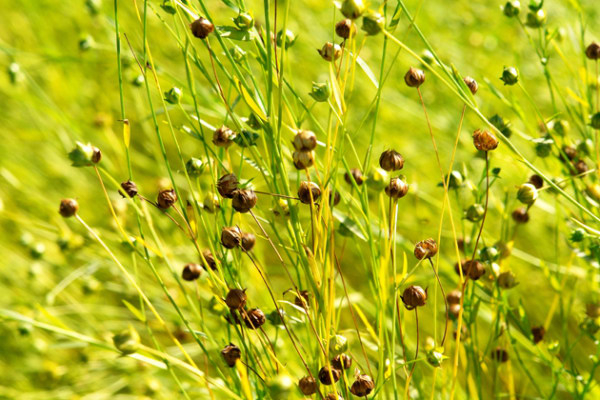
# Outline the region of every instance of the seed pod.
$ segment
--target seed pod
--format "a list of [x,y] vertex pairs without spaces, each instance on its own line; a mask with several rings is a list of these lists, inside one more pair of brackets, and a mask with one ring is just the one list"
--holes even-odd
[[243,316],[244,322],[247,328],[252,329],[257,329],[263,325],[266,321],[266,316],[259,308],[255,308],[248,311],[243,312]]
[[459,315],[461,308],[460,304],[449,304],[448,311],[449,311],[449,315],[454,319],[457,319]]
[[520,10],[520,2],[517,0],[510,0],[504,5],[503,10],[504,15],[510,18],[515,17],[519,14]]
[[385,27],[385,17],[380,14],[381,13],[375,12],[371,12],[364,16],[361,28],[367,36],[373,36],[379,34]]
[[379,164],[381,168],[387,171],[396,171],[402,169],[404,164],[404,159],[402,155],[394,150],[385,150],[381,155],[379,160]]
[[311,204],[311,201],[315,203],[317,202],[321,194],[321,190],[317,184],[313,182],[303,181],[300,184],[298,191],[298,196],[301,202],[305,204]]
[[[132,181],[128,180],[123,182],[120,185],[124,193],[125,193],[131,198],[135,197],[138,193],[138,189],[136,184]],[[124,197],[122,192],[121,191],[119,192],[123,198]]]
[[422,70],[412,67],[410,67],[410,68],[407,72],[404,77],[405,82],[409,87],[413,87],[417,88],[424,83],[425,79],[425,74]]
[[365,10],[365,6],[362,0],[345,0],[342,2],[340,12],[347,18],[352,19],[356,19],[362,15]]
[[535,174],[530,176],[528,183],[532,184],[536,189],[540,189],[542,188],[544,184],[544,180],[539,175]]
[[198,264],[194,263],[190,263],[185,265],[182,271],[182,279],[186,280],[187,281],[192,281],[198,279],[200,276],[202,271],[202,267]]
[[315,393],[316,393],[318,386],[315,378],[310,376],[305,376],[299,380],[298,385],[300,389],[300,390],[304,395],[309,396]]
[[525,25],[531,28],[541,28],[545,23],[547,18],[544,9],[540,9],[536,11],[529,11],[527,15],[526,16],[526,20]]
[[331,88],[328,80],[324,82],[320,83],[312,82],[311,92],[309,94],[315,101],[320,102],[327,102],[331,95]]
[[485,267],[480,261],[476,260],[463,260],[460,264],[458,263],[455,264],[455,270],[458,275],[461,269],[463,276],[470,278],[468,279],[476,280],[480,279],[485,273]]
[[[579,175],[583,174],[589,170],[588,166],[587,165],[584,160],[578,160],[574,165],[575,170],[575,174]],[[571,174],[573,175],[574,173],[572,170]]]
[[230,289],[226,297],[225,302],[230,309],[235,310],[243,309],[246,303],[247,299],[246,290],[243,290],[235,288],[234,289]]
[[462,296],[462,292],[459,290],[454,290],[450,292],[449,292],[447,296],[447,300],[448,304],[460,304],[460,303]]
[[405,289],[401,298],[407,310],[411,310],[417,307],[426,305],[427,295],[427,291],[418,286],[411,285]]
[[538,192],[536,188],[532,184],[526,183],[520,186],[517,192],[517,199],[522,203],[531,206],[535,202],[538,197]]
[[78,203],[75,199],[68,198],[66,199],[62,199],[60,203],[59,209],[59,213],[62,217],[67,218],[74,216],[77,212],[79,208]]
[[294,165],[296,169],[301,170],[306,169],[310,167],[314,164],[314,151],[309,151],[299,150],[294,152],[293,152],[292,156]]
[[230,344],[226,346],[221,350],[221,354],[223,358],[229,367],[234,367],[236,363],[241,357],[241,351],[239,347],[235,345],[230,343]]
[[337,206],[341,200],[341,196],[339,192],[337,191],[333,192],[331,192],[329,193],[330,205],[333,206]]
[[236,226],[232,226],[230,227],[226,227],[221,230],[221,244],[227,249],[233,249],[239,246],[242,242],[242,231]]
[[102,155],[100,149],[96,147],[93,147],[92,163],[94,163],[95,164],[100,162],[102,157]]
[[136,330],[130,324],[129,328],[124,330],[113,336],[113,343],[118,350],[124,355],[133,354],[138,350],[140,343],[140,337]]
[[319,370],[318,377],[320,382],[325,385],[331,385],[337,382],[340,378],[341,373],[339,370],[332,368],[328,366],[324,366]]
[[497,114],[495,114],[489,118],[489,122],[493,125],[506,137],[510,137],[512,134],[511,125],[510,121],[505,121],[502,117]]
[[340,371],[346,369],[346,370],[350,368],[352,364],[352,358],[349,356],[345,354],[341,354],[334,357],[331,361],[331,363],[332,367]]
[[514,67],[507,67],[505,66],[503,70],[502,75],[500,79],[504,82],[505,85],[509,85],[510,86],[515,85],[518,81],[519,75],[518,70]]
[[531,327],[531,331],[533,338],[534,343],[536,344],[542,341],[545,335],[546,331],[544,327],[542,326]]
[[391,179],[389,184],[385,187],[385,194],[394,199],[398,199],[403,197],[408,193],[409,187],[400,177],[396,177]]
[[254,24],[254,20],[251,14],[250,14],[246,12],[240,12],[237,17],[233,19],[234,24],[241,30],[247,30],[251,28]]
[[506,271],[504,272],[503,272],[499,275],[497,280],[498,286],[504,289],[510,289],[516,286],[517,284],[515,275],[510,271]]
[[591,44],[587,46],[585,53],[587,58],[591,60],[596,60],[600,59],[600,44],[596,43],[597,42],[592,42]]
[[177,195],[174,189],[164,189],[159,191],[157,198],[157,204],[160,209],[165,210],[169,208],[175,204],[177,200]]
[[193,157],[191,157],[186,163],[185,165],[187,174],[194,177],[201,175],[205,168],[205,164],[200,159]]
[[347,183],[351,185],[352,185],[353,180],[359,187],[364,181],[364,179],[361,171],[358,168],[354,168],[350,170],[350,175],[349,173],[345,173],[344,178]]
[[594,302],[592,303],[587,303],[586,306],[586,315],[591,318],[596,318],[600,317],[600,303],[598,302]]
[[241,247],[244,251],[248,252],[252,250],[255,244],[256,240],[256,239],[255,235],[249,232],[244,232],[242,235]]
[[299,292],[300,296],[296,295],[294,300],[294,304],[299,307],[304,308],[308,308],[309,302],[309,292],[306,290],[302,290]]
[[203,209],[208,212],[213,214],[216,210],[220,208],[219,199],[217,195],[213,193],[208,193],[204,199],[203,202]]
[[[203,259],[204,259],[202,263],[202,268],[206,269],[206,266],[207,265],[213,271],[217,269],[215,259],[213,255],[210,250],[204,250],[202,253]],[[206,264],[205,266],[204,260]]]
[[[562,162],[570,161],[574,160],[577,156],[577,150],[575,147],[566,145],[562,147],[562,152],[565,155],[561,154],[560,153],[560,158]],[[566,155],[566,160],[565,158]]]
[[213,136],[212,142],[217,146],[226,148],[232,145],[236,136],[235,132],[229,128],[223,125],[214,131]]
[[427,259],[431,258],[437,254],[438,250],[438,246],[435,240],[431,238],[427,239],[419,242],[415,245],[414,252],[415,257],[419,260]]
[[331,42],[327,42],[321,49],[317,49],[318,53],[320,54],[323,59],[330,62],[338,59],[342,54],[342,50],[340,46]]
[[237,211],[241,213],[245,213],[250,211],[257,203],[257,197],[255,193],[252,189],[240,189],[233,192],[232,207]]
[[505,349],[498,347],[493,350],[491,354],[491,358],[496,361],[502,363],[507,362],[509,358],[508,352]]
[[335,31],[338,36],[344,39],[348,39],[355,34],[356,30],[356,29],[351,19],[346,19],[339,21],[335,26]]
[[374,383],[370,376],[365,374],[361,375],[358,375],[352,385],[351,384],[350,392],[354,395],[358,397],[365,397],[373,391],[374,387]]
[[217,183],[217,189],[220,195],[225,198],[233,198],[234,192],[238,190],[238,185],[239,183],[235,174],[226,174],[219,179]]
[[295,35],[291,30],[287,30],[284,32],[280,30],[277,34],[276,38],[276,42],[278,47],[283,47],[284,45],[286,50],[287,49],[293,45],[297,39]]
[[512,212],[512,217],[515,222],[519,224],[523,224],[528,222],[529,220],[529,215],[527,211],[527,208],[523,207],[519,207]]
[[600,130],[600,112],[596,112],[598,113],[593,114],[590,121],[590,126],[595,129],[598,130]]
[[481,151],[485,151],[485,152],[493,150],[497,148],[499,143],[497,138],[490,131],[477,129],[473,134],[473,143],[477,150]]
[[476,222],[480,220],[483,216],[485,212],[485,211],[484,207],[480,204],[473,204],[467,209],[466,214],[466,219],[472,222]]
[[315,133],[309,130],[299,130],[296,134],[293,141],[294,148],[299,151],[307,151],[314,150],[317,145],[317,138]]
[[464,178],[460,172],[455,170],[453,170],[450,174],[445,177],[449,189],[456,189],[460,188],[463,184],[464,182]]
[[169,91],[164,92],[164,98],[167,103],[174,104],[179,104],[181,100],[182,96],[182,91],[180,88],[176,87],[172,87]]
[[214,24],[204,17],[201,17],[191,23],[190,26],[193,35],[198,38],[205,39],[208,35],[214,31]]
[[335,334],[337,335],[332,336],[329,341],[329,349],[331,354],[333,354],[338,355],[347,351],[348,349],[348,339],[344,336],[339,334]]
[[463,80],[466,85],[470,90],[473,95],[474,95],[477,93],[478,89],[478,85],[476,81],[471,77],[468,76],[463,79]]
[[76,142],[76,146],[72,151],[67,154],[72,163],[71,165],[75,167],[79,167],[90,166],[97,163],[101,160],[101,151],[96,147],[89,144],[85,144],[81,142]]

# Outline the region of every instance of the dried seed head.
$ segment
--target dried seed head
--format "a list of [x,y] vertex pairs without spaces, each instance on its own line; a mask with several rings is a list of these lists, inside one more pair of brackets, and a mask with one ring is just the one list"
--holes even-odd
[[305,376],[299,380],[298,385],[300,389],[300,390],[304,395],[309,396],[315,393],[316,393],[317,389],[318,386],[315,378],[310,376]]
[[356,183],[359,187],[364,181],[363,175],[359,168],[354,168],[350,170],[350,175],[349,173],[345,173],[344,178],[347,183],[351,185],[352,185],[352,181],[356,182]]
[[205,261],[208,267],[213,271],[217,269],[215,259],[213,255],[210,250],[204,250],[202,253],[203,259],[202,266],[205,270],[206,268],[205,264],[204,266],[204,261]]
[[182,279],[183,279],[187,281],[192,281],[198,279],[200,276],[202,271],[202,267],[198,264],[194,263],[190,263],[186,265],[185,265],[182,271]]
[[362,15],[366,8],[362,0],[344,0],[341,6],[341,13],[347,18],[356,19]]
[[523,207],[519,207],[512,212],[512,217],[515,222],[520,224],[527,223],[529,220],[529,215],[527,211],[527,208]]
[[222,349],[221,354],[223,358],[229,367],[234,367],[236,363],[241,357],[241,351],[239,347],[235,345],[230,343],[230,344],[226,346]]
[[95,164],[101,161],[102,155],[100,149],[96,147],[93,147],[92,162],[93,163]]
[[212,142],[217,146],[226,148],[232,145],[234,140],[236,136],[235,132],[229,128],[223,125],[214,131],[213,136]]
[[426,305],[427,295],[427,291],[418,286],[411,285],[405,289],[401,298],[405,306],[409,311],[417,307]]
[[481,151],[485,151],[485,152],[493,150],[497,148],[499,143],[497,138],[490,132],[486,130],[481,130],[477,129],[473,134],[473,143],[477,150]]
[[335,31],[338,36],[344,39],[348,39],[355,34],[356,30],[356,29],[351,19],[346,19],[339,21],[335,26]]
[[499,275],[497,280],[498,286],[504,289],[510,289],[516,286],[517,284],[515,275],[510,271],[506,271],[504,272],[503,272]]
[[464,82],[470,90],[473,95],[475,95],[478,90],[478,85],[476,81],[471,77],[468,76],[463,79]]
[[206,18],[201,17],[191,23],[190,26],[193,35],[198,38],[205,39],[208,35],[214,31],[214,25]]
[[517,199],[522,203],[531,206],[535,202],[538,197],[538,192],[536,188],[532,184],[526,183],[519,187],[517,194]]
[[587,46],[585,53],[587,58],[591,60],[596,60],[600,59],[600,44],[596,43],[597,42],[592,42],[591,44]]
[[531,331],[533,338],[534,343],[536,344],[542,341],[545,335],[546,331],[544,327],[542,326],[536,326],[531,328]]
[[374,387],[374,383],[370,376],[364,374],[362,375],[358,375],[352,385],[351,384],[350,392],[354,395],[358,397],[365,397],[373,391]]
[[459,290],[454,290],[450,292],[449,292],[447,296],[447,300],[448,304],[460,304],[460,303],[462,296],[462,292]]
[[404,159],[402,155],[394,150],[385,150],[381,155],[379,160],[379,164],[381,168],[387,171],[396,171],[402,169],[404,164]]
[[504,82],[505,85],[509,85],[510,86],[514,85],[518,82],[519,74],[517,69],[513,67],[507,67],[505,66],[503,70],[502,75],[500,79]]
[[328,366],[324,366],[319,370],[318,377],[320,382],[325,385],[332,385],[340,379],[341,372],[335,368],[331,368]]
[[391,179],[389,184],[385,187],[385,194],[394,199],[398,199],[403,197],[408,193],[409,187],[407,183],[399,177],[396,177]]
[[257,203],[257,197],[255,193],[252,189],[241,189],[233,192],[232,207],[237,211],[241,213],[245,213],[250,211]]
[[309,292],[306,290],[302,290],[299,292],[300,296],[296,295],[294,300],[294,304],[299,307],[304,308],[308,308],[309,302]]
[[477,260],[463,260],[460,264],[458,263],[455,264],[455,270],[457,274],[460,274],[461,269],[464,277],[468,277],[469,279],[476,280],[480,279],[485,273],[485,269],[484,264]]
[[424,83],[425,79],[425,74],[422,70],[412,67],[407,71],[407,72],[404,77],[405,82],[409,87],[413,87],[417,88]]
[[237,191],[239,183],[235,174],[226,174],[219,179],[217,183],[217,189],[220,195],[225,198],[233,198],[234,191]]
[[438,251],[438,246],[435,240],[431,238],[427,239],[419,242],[415,245],[414,252],[415,257],[419,260],[427,259],[432,257],[436,255]]
[[543,187],[544,183],[544,181],[542,177],[536,174],[530,176],[528,183],[532,184],[536,189],[540,189]]
[[327,42],[322,48],[317,50],[323,59],[330,62],[338,59],[342,54],[342,50],[340,46],[331,42]]
[[[120,185],[124,193],[125,193],[131,198],[135,197],[138,193],[138,189],[136,184],[132,181],[128,180],[123,182]],[[121,193],[120,191],[121,196],[126,197]]]
[[255,308],[248,311],[243,312],[243,316],[244,322],[247,328],[252,329],[257,329],[263,325],[266,321],[266,316],[259,308]]
[[331,361],[331,365],[336,369],[341,371],[342,370],[346,369],[346,370],[350,368],[352,364],[352,358],[349,356],[345,354],[341,354],[334,357]]
[[79,208],[78,203],[75,199],[68,198],[66,199],[62,199],[60,203],[59,210],[59,214],[63,217],[68,218],[74,216],[77,212]]
[[307,151],[314,150],[317,145],[317,138],[315,133],[309,130],[299,130],[295,136],[293,142],[294,148],[299,151]]
[[247,252],[252,250],[255,244],[256,240],[256,238],[254,234],[249,232],[245,232],[242,234],[242,238],[241,247],[242,249]]
[[174,189],[164,189],[159,191],[157,198],[157,204],[159,208],[165,210],[169,208],[175,204],[177,200],[177,195]]
[[301,170],[306,169],[310,167],[314,164],[314,152],[312,151],[298,150],[293,152],[292,156],[294,165],[296,169]]
[[298,196],[301,202],[305,204],[311,204],[311,201],[316,203],[321,195],[321,190],[317,184],[313,182],[303,181],[300,184],[298,191]]
[[586,315],[591,318],[596,318],[600,317],[600,303],[598,302],[594,302],[592,303],[587,303],[586,306]]
[[221,229],[221,244],[227,249],[233,249],[239,246],[242,241],[242,231],[236,226],[232,226]]
[[246,289],[243,290],[235,288],[234,289],[230,289],[226,297],[225,302],[229,308],[233,310],[237,310],[242,309],[245,305],[247,300]]
[[491,355],[492,359],[498,362],[503,363],[507,361],[508,361],[509,357],[508,353],[505,349],[498,347],[492,351]]

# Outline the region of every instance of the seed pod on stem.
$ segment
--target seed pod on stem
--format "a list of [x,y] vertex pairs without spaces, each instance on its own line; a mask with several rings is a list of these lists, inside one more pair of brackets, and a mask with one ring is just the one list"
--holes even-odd
[[476,81],[471,77],[468,76],[463,79],[463,80],[466,85],[469,89],[474,96],[477,93],[478,89],[478,85]]
[[332,368],[328,366],[324,366],[319,370],[318,377],[320,382],[324,385],[331,385],[337,382],[340,378],[341,373],[339,370]]
[[338,59],[342,54],[342,50],[340,46],[331,42],[327,42],[322,48],[317,50],[323,59],[330,62]]
[[226,297],[225,302],[230,309],[234,310],[238,310],[244,308],[247,300],[246,290],[234,288],[235,289],[230,289]]
[[306,169],[310,167],[314,164],[314,151],[298,150],[294,151],[292,155],[293,163],[296,169],[301,170]]
[[237,247],[241,244],[242,237],[242,233],[240,229],[236,226],[234,227],[223,227],[221,234],[221,243],[225,248],[230,249]]
[[223,358],[229,367],[234,367],[236,363],[241,357],[241,351],[239,347],[235,345],[230,343],[230,344],[226,346],[221,350],[221,354]]
[[311,204],[311,197],[313,202],[317,202],[321,194],[321,190],[317,184],[313,182],[303,181],[300,184],[298,191],[298,196],[301,202],[305,204]]
[[385,187],[385,194],[394,199],[398,199],[404,197],[407,193],[409,189],[408,184],[403,180],[399,176],[391,179],[389,184]]
[[241,247],[244,251],[248,252],[252,250],[255,244],[256,240],[256,238],[254,234],[249,232],[245,232],[242,234],[242,238]]
[[194,21],[190,24],[190,28],[194,36],[201,39],[205,39],[210,34],[214,31],[214,25],[207,18],[201,17]]
[[164,189],[159,192],[157,198],[157,204],[160,209],[165,210],[169,208],[175,204],[177,200],[177,195],[174,189]]
[[67,218],[74,216],[77,212],[79,208],[78,203],[75,199],[68,198],[66,199],[62,199],[60,203],[59,209],[59,213],[62,217]]
[[369,395],[373,390],[375,385],[371,377],[365,374],[357,376],[355,380],[351,386],[350,391],[352,394],[358,397],[365,397]]
[[314,150],[317,145],[317,138],[314,132],[307,130],[299,130],[296,134],[294,138],[293,143],[295,149],[301,151],[307,151]]
[[236,136],[235,132],[229,128],[225,126],[221,126],[214,131],[213,136],[212,142],[217,146],[226,148],[232,145]]
[[350,173],[345,173],[344,178],[347,183],[351,185],[352,185],[353,180],[359,187],[364,182],[364,178],[362,173],[359,168],[354,168],[350,170]]
[[298,385],[302,393],[307,396],[310,396],[316,393],[318,386],[317,382],[315,378],[310,376],[305,376],[299,380]]
[[389,149],[383,152],[379,159],[379,164],[381,168],[387,171],[396,171],[402,169],[404,164],[404,159],[402,155],[394,150]]
[[240,189],[233,192],[232,203],[232,207],[237,211],[241,213],[247,213],[256,205],[257,201],[257,197],[255,193],[252,189]]
[[401,298],[407,310],[411,310],[417,307],[426,305],[427,295],[427,291],[418,286],[411,285],[405,289]]
[[[120,185],[124,193],[125,193],[131,198],[135,197],[138,193],[138,189],[136,184],[132,181],[128,180],[123,182]],[[120,195],[124,197],[122,193],[120,191]]]
[[239,183],[235,174],[226,174],[219,179],[217,183],[217,189],[220,195],[225,198],[233,198],[234,193],[238,188]]
[[341,370],[339,371],[346,369],[346,370],[350,368],[352,364],[352,358],[346,354],[342,353],[342,354],[338,355],[331,360],[331,365],[336,369]]
[[340,21],[335,25],[335,31],[338,36],[344,39],[348,39],[355,34],[356,30],[355,26],[352,21],[352,20],[347,18]]
[[596,60],[600,59],[600,44],[596,43],[597,42],[592,42],[591,44],[587,46],[585,53],[587,58],[591,60]]
[[431,238],[427,239],[419,242],[415,245],[414,252],[415,257],[419,260],[427,259],[432,257],[436,255],[438,251],[438,246],[435,240]]
[[244,322],[247,328],[252,329],[257,329],[263,325],[266,321],[266,316],[259,308],[255,308],[248,311],[242,312],[243,316]]
[[491,151],[497,148],[499,143],[497,138],[490,132],[486,130],[481,130],[477,129],[473,134],[473,143],[477,150],[486,152]]
[[202,271],[202,267],[198,264],[194,263],[190,263],[185,265],[182,271],[182,279],[186,280],[187,281],[192,281],[198,279],[200,276]]
[[413,87],[418,88],[424,83],[425,79],[425,74],[422,70],[412,67],[407,71],[404,77],[405,82],[409,87]]

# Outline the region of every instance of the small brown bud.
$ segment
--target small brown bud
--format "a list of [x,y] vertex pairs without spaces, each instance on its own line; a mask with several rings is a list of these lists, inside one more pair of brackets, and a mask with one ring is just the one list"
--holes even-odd
[[252,329],[257,329],[263,325],[266,321],[266,316],[259,308],[255,308],[250,310],[243,313],[244,322],[247,328]]
[[340,193],[337,191],[333,192],[330,192],[329,196],[330,200],[330,205],[334,206],[338,205],[341,199]]
[[587,58],[591,60],[596,60],[600,59],[600,44],[596,43],[597,42],[592,42],[586,49],[585,53]]
[[66,199],[62,199],[60,203],[59,210],[59,214],[63,217],[68,218],[74,216],[77,212],[79,208],[78,203],[75,199],[68,198]]
[[96,164],[100,162],[102,157],[102,154],[99,148],[95,147],[93,147],[92,150],[93,150],[92,157],[91,159],[94,164]]
[[341,372],[335,368],[331,368],[328,366],[324,366],[319,370],[318,377],[320,382],[325,385],[331,385],[336,382],[340,379]]
[[318,385],[314,377],[309,376],[305,376],[299,380],[298,385],[301,391],[304,395],[309,396],[315,393],[316,393]]
[[349,39],[355,33],[356,29],[351,19],[345,19],[340,21],[335,25],[335,31],[338,36],[344,39]]
[[531,327],[531,331],[533,338],[534,343],[536,344],[542,341],[545,335],[546,331],[544,327],[542,326]]
[[230,343],[229,345],[225,346],[221,352],[222,355],[225,361],[229,367],[234,367],[236,363],[241,357],[241,351],[239,347],[235,345]]
[[175,204],[177,200],[177,195],[174,189],[165,189],[160,191],[159,192],[157,198],[157,204],[159,208],[165,210],[169,208]]
[[331,360],[331,365],[336,369],[342,371],[340,370],[348,369],[351,367],[352,363],[352,358],[346,354],[342,353],[343,354],[338,355]]
[[247,252],[252,250],[255,244],[256,240],[256,238],[254,234],[249,232],[245,232],[242,234],[242,238],[241,247],[242,249]]
[[477,150],[481,151],[485,151],[485,152],[493,150],[497,148],[499,143],[497,138],[490,132],[486,130],[481,130],[477,129],[473,134],[473,142]]
[[352,185],[352,181],[355,181],[358,186],[363,185],[361,184],[365,181],[364,180],[361,170],[357,168],[354,168],[350,170],[350,175],[349,173],[345,173],[344,178],[347,183],[351,185]]
[[357,376],[350,389],[350,392],[354,395],[358,397],[365,397],[373,391],[374,387],[374,383],[370,376],[364,374]]
[[200,276],[202,271],[202,267],[199,265],[195,263],[190,263],[186,265],[185,265],[182,272],[182,278],[187,281],[192,281],[198,279]]
[[470,90],[473,95],[475,95],[478,90],[478,85],[476,81],[472,78],[467,76],[463,80],[466,85]]
[[577,175],[583,174],[589,170],[589,169],[587,165],[584,160],[578,160],[574,165],[575,170]]
[[317,50],[323,59],[330,62],[339,58],[342,54],[342,50],[340,46],[331,42],[327,42],[322,48]]
[[226,297],[225,302],[229,308],[233,310],[237,310],[241,309],[245,306],[247,299],[246,291],[241,289],[233,288],[235,289],[230,289]]
[[220,195],[225,198],[233,198],[233,194],[238,188],[239,183],[235,174],[227,174],[218,179],[217,185],[217,189]]
[[508,353],[505,349],[498,347],[493,350],[491,355],[492,359],[498,362],[502,363],[507,362],[509,358],[509,354]]
[[411,285],[405,289],[401,298],[407,310],[411,310],[419,306],[423,306],[426,304],[427,296],[427,291],[418,286]]
[[391,179],[389,184],[385,187],[385,194],[394,199],[398,199],[403,197],[408,193],[409,187],[407,183],[399,177],[396,177]]
[[539,175],[535,174],[534,174],[532,175],[531,175],[528,182],[534,186],[537,188],[535,189],[541,189],[544,185],[544,180]]
[[295,296],[294,303],[297,306],[303,308],[308,308],[309,302],[309,292],[306,290],[302,290],[299,292],[299,296],[297,295]]
[[461,308],[460,304],[449,304],[449,309],[448,307],[449,314],[453,319],[457,319],[459,315]]
[[467,277],[473,280],[477,280],[481,278],[485,273],[485,269],[484,264],[477,260],[463,260],[460,264],[458,263],[455,264],[455,270],[457,274],[460,274],[460,269],[462,269],[462,273],[464,277]]
[[[211,250],[205,250],[201,253],[208,266],[211,270],[216,270],[217,268],[214,256],[213,255],[210,251]],[[206,268],[203,261],[202,266],[205,270]]]
[[407,71],[407,72],[404,77],[405,83],[410,87],[414,87],[418,88],[420,85],[424,83],[425,79],[425,74],[422,70],[412,67]]
[[512,212],[512,217],[515,222],[520,224],[527,223],[529,220],[529,215],[527,211],[527,208],[523,207],[519,207]]
[[257,201],[257,197],[255,193],[252,189],[242,189],[234,191],[232,201],[232,207],[237,211],[241,213],[247,213],[256,205]]
[[191,23],[190,26],[193,35],[198,38],[205,39],[208,35],[214,31],[214,26],[212,22],[205,18],[201,17]]
[[435,240],[431,238],[427,239],[419,242],[415,245],[414,252],[415,257],[419,260],[428,259],[426,258],[431,258],[437,254],[438,250],[438,246]]
[[226,227],[222,228],[221,237],[221,243],[225,248],[230,249],[237,247],[241,244],[242,238],[242,233],[240,229],[236,226],[234,227]]
[[460,304],[462,296],[462,292],[459,290],[454,290],[450,292],[449,292],[447,296],[447,300],[448,304]]
[[213,134],[213,137],[212,141],[216,146],[221,147],[227,148],[233,144],[233,140],[236,135],[231,129],[225,126],[221,126],[221,127],[215,130]]
[[298,150],[293,152],[292,156],[294,165],[296,169],[301,170],[306,169],[310,167],[314,164],[314,152],[312,151]]
[[[132,181],[131,180],[127,180],[127,181],[122,182],[120,186],[121,186],[123,192],[125,193],[131,198],[135,197],[138,193],[138,189],[136,184]],[[126,197],[121,193],[120,191],[121,196]]]
[[299,151],[307,151],[314,150],[317,145],[317,139],[315,133],[309,130],[299,130],[295,136],[293,142],[294,148]]
[[313,182],[303,181],[300,184],[298,191],[298,196],[301,202],[305,204],[311,204],[311,201],[316,203],[321,195],[321,190],[317,184]]
[[394,171],[402,169],[404,164],[404,159],[402,155],[394,150],[385,150],[381,155],[379,160],[379,164],[381,168],[387,171]]

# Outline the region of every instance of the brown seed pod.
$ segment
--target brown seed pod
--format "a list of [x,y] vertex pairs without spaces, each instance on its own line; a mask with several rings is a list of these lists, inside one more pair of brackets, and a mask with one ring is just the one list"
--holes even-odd
[[341,200],[340,192],[336,191],[335,192],[331,192],[329,193],[330,203],[331,206],[335,206],[338,205]]
[[164,189],[159,192],[157,198],[157,204],[159,208],[165,210],[169,208],[175,204],[177,200],[177,195],[174,189]]
[[93,147],[92,150],[93,151],[91,161],[95,164],[100,162],[102,158],[102,154],[99,148],[95,147]]
[[231,129],[225,126],[221,126],[214,131],[212,141],[216,146],[221,147],[227,148],[233,144],[233,140],[236,135]]
[[[136,184],[132,181],[128,180],[123,182],[120,185],[122,189],[122,191],[128,195],[131,198],[135,197],[138,193],[138,189]],[[119,192],[123,198],[124,197],[125,197],[121,191]]]
[[594,302],[592,303],[587,303],[586,306],[586,315],[589,317],[594,319],[600,317],[600,303],[598,302]]
[[446,295],[448,304],[460,304],[462,296],[462,291],[457,289],[450,292],[449,292],[447,296]]
[[232,207],[237,211],[241,213],[247,213],[256,205],[257,201],[257,197],[255,193],[252,189],[240,189],[233,192]]
[[425,79],[425,74],[422,70],[412,67],[407,71],[407,72],[404,77],[405,82],[409,87],[413,87],[418,88],[420,85],[424,83]]
[[562,147],[562,152],[565,154],[560,154],[560,159],[564,162],[568,160],[565,160],[564,155],[570,161],[574,160],[577,156],[577,150],[575,147],[566,145]]
[[187,281],[192,281],[198,279],[200,276],[202,271],[202,267],[198,264],[194,263],[190,263],[186,265],[185,265],[182,271],[182,279],[183,279]]
[[225,198],[232,198],[234,193],[234,192],[238,190],[238,185],[239,183],[235,174],[227,174],[218,179],[217,185],[217,189],[220,195]]
[[299,151],[310,151],[315,149],[317,145],[317,138],[315,133],[309,130],[299,130],[295,136],[293,142],[294,148]]
[[344,39],[348,39],[355,34],[356,29],[351,19],[344,19],[340,21],[335,25],[335,31],[338,36]]
[[499,143],[497,138],[490,131],[477,129],[473,134],[473,143],[477,150],[481,151],[485,151],[485,152],[493,150],[497,148]]
[[[211,270],[216,270],[217,268],[214,256],[213,255],[209,249],[202,251],[202,255],[208,266]],[[202,268],[206,269],[206,268],[203,261],[202,264]]]
[[234,288],[235,289],[230,289],[226,297],[225,302],[230,309],[235,310],[241,309],[245,306],[247,299],[246,290]]
[[191,23],[190,26],[193,35],[198,38],[205,39],[208,35],[214,31],[214,25],[206,18],[201,17]]
[[417,307],[426,305],[427,295],[427,291],[418,286],[411,285],[405,289],[401,298],[407,310],[411,310]]
[[431,238],[427,239],[419,242],[415,245],[414,252],[415,257],[419,260],[428,259],[433,257],[437,254],[438,250],[438,246],[435,240]]
[[519,224],[527,223],[529,220],[529,215],[526,207],[519,207],[512,212],[512,217],[515,222]]
[[318,377],[320,382],[325,385],[331,385],[336,382],[340,379],[341,372],[335,368],[331,368],[328,366],[323,366],[318,373]]
[[259,308],[255,308],[250,310],[243,312],[243,316],[244,322],[247,328],[252,329],[257,329],[263,325],[266,321],[266,316]]
[[314,165],[314,153],[315,152],[311,151],[298,150],[293,152],[292,157],[293,163],[295,168],[300,170],[306,169]]
[[221,350],[221,354],[229,367],[234,367],[236,363],[241,357],[241,351],[239,347],[235,345],[230,343],[230,344],[226,346]]
[[459,315],[461,308],[460,304],[449,304],[449,309],[448,307],[449,314],[452,319],[457,319]]
[[347,183],[351,185],[354,180],[359,187],[364,181],[363,175],[359,168],[354,168],[350,170],[350,173],[345,173],[344,178]]
[[546,331],[544,327],[542,326],[536,326],[531,328],[531,331],[533,338],[534,343],[536,344],[542,341],[545,335]]
[[470,90],[473,95],[474,95],[477,93],[478,89],[478,85],[476,81],[471,77],[468,76],[463,79],[463,80],[466,85]]
[[544,185],[544,181],[542,177],[536,174],[532,174],[534,175],[531,175],[528,182],[534,186],[535,186],[536,189],[541,189]]
[[391,179],[389,184],[385,187],[385,194],[394,199],[398,199],[404,197],[407,193],[409,189],[408,185],[405,181],[398,177],[396,177]]
[[256,238],[254,234],[249,232],[245,232],[242,234],[242,238],[241,247],[242,249],[247,252],[252,250],[255,244],[256,240]]
[[317,382],[315,378],[310,376],[306,376],[302,378],[301,378],[298,383],[300,390],[304,395],[309,396],[315,393],[316,393],[318,386]]
[[345,354],[341,354],[334,357],[331,361],[331,365],[336,369],[342,371],[340,370],[348,369],[351,367],[352,363],[352,358],[349,356]]
[[78,203],[75,199],[69,198],[65,199],[62,199],[60,203],[59,210],[59,214],[63,217],[68,218],[74,216],[77,212],[79,208]]
[[342,50],[340,46],[331,42],[327,42],[322,48],[317,50],[323,59],[330,62],[338,59],[342,54]]
[[597,42],[592,42],[591,44],[587,46],[585,53],[587,58],[591,60],[596,60],[600,59],[600,44],[596,43]]
[[385,150],[381,155],[379,159],[379,164],[381,168],[387,171],[394,171],[402,169],[404,164],[404,159],[402,155],[394,150]]
[[306,290],[302,290],[299,292],[300,296],[296,295],[294,300],[294,304],[299,307],[304,308],[308,308],[309,302],[309,292]]
[[242,238],[242,233],[240,229],[236,226],[234,227],[226,227],[222,228],[221,237],[221,243],[225,248],[230,249],[237,247],[241,244]]
[[480,261],[476,260],[463,260],[460,264],[456,263],[455,266],[455,270],[457,274],[460,274],[460,269],[462,269],[463,276],[467,277],[473,280],[477,280],[481,278],[485,273],[485,266]]
[[579,160],[574,164],[575,172],[572,171],[571,174],[576,174],[578,175],[583,174],[589,170],[589,169],[586,163],[582,160]]
[[509,358],[509,354],[508,353],[505,349],[498,347],[492,351],[491,355],[492,359],[498,362],[502,363],[507,362]]
[[298,196],[301,202],[305,204],[311,204],[311,200],[316,203],[320,197],[321,193],[321,190],[317,184],[313,182],[303,181],[300,184],[298,191]]
[[374,383],[370,376],[365,374],[361,375],[358,375],[352,385],[351,384],[350,392],[354,395],[358,397],[365,397],[373,391],[374,387]]

